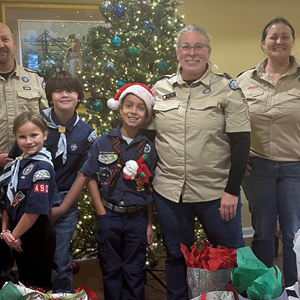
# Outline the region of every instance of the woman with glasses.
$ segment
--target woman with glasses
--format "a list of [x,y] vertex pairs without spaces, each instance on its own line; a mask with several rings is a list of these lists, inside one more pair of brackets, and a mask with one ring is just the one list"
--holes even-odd
[[238,77],[238,82],[248,100],[251,119],[251,148],[249,162],[243,183],[243,188],[249,203],[253,228],[255,232],[252,244],[252,248],[257,257],[269,267],[273,266],[275,251],[274,241],[277,228],[277,218],[278,218],[282,235],[283,249],[283,266],[284,282],[287,287],[293,285],[297,280],[296,258],[293,249],[293,243],[294,235],[300,227],[300,120],[299,116],[300,110],[300,63],[291,54],[295,39],[295,31],[291,24],[284,18],[275,18],[268,23],[263,30],[261,41],[261,47],[267,57],[255,68],[247,71]]
[[168,299],[189,299],[186,278],[186,264],[180,249],[180,242],[190,248],[194,243],[194,233],[195,217],[197,216],[210,242],[215,246],[219,245],[231,248],[236,248],[244,246],[241,222],[241,205],[238,199],[240,191],[240,186],[246,167],[249,153],[250,125],[247,115],[247,102],[243,101],[241,93],[234,80],[230,79],[222,74],[216,74],[212,72],[209,60],[211,52],[210,39],[207,33],[202,27],[195,25],[190,25],[181,30],[178,35],[176,53],[180,66],[176,75],[166,76],[157,82],[153,88],[156,98],[154,109],[156,135],[156,145],[159,159],[154,180],[154,198],[165,247],[167,252],[166,267],[166,275]]

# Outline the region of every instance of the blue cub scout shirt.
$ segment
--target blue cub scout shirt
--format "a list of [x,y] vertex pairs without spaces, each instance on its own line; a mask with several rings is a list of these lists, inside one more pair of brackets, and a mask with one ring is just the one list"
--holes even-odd
[[128,146],[127,142],[122,138],[120,131],[121,124],[107,134],[96,139],[90,150],[86,161],[80,171],[87,176],[93,178],[97,181],[101,197],[110,202],[117,205],[122,201],[124,202],[125,206],[130,206],[134,205],[145,206],[152,202],[153,198],[149,190],[146,188],[138,192],[136,180],[128,180],[123,177],[123,170],[121,170],[115,183],[112,187],[108,187],[107,181],[117,166],[118,154],[113,150],[109,136],[119,136],[120,138],[122,154],[122,161],[125,163],[130,160],[136,160],[136,154],[137,146],[142,139],[146,140],[147,142],[143,153],[147,154],[148,156],[144,163],[145,163],[154,178],[155,174],[155,169],[157,158],[157,156],[154,144],[145,136],[140,133]]

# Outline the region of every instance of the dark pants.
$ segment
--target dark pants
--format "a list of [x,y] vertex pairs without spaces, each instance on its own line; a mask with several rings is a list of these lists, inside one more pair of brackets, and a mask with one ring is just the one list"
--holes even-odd
[[24,284],[29,284],[30,286],[34,286],[52,289],[52,283],[51,279],[53,263],[53,259],[56,245],[55,238],[55,232],[53,224],[50,221],[46,215],[41,215],[30,229],[21,236],[22,245],[21,246],[24,252],[20,253],[14,250],[12,251],[17,264],[19,275],[19,281]]
[[167,254],[167,258],[165,263],[167,288],[167,300],[188,300],[188,290],[186,278],[187,272],[187,267],[182,253],[180,249],[180,242],[190,248],[194,243],[194,237],[195,217],[197,216],[205,232],[208,239],[215,247],[218,245],[230,248],[238,248],[244,246],[241,221],[241,207],[240,198],[237,208],[236,216],[229,221],[221,220],[219,208],[221,199],[206,202],[186,203],[182,203],[182,200],[178,203],[168,200],[156,192],[154,192],[155,205],[158,217],[163,239]]
[[106,208],[106,214],[98,217],[97,242],[98,240],[98,255],[102,272],[105,300],[141,300],[145,299],[144,287],[146,276],[146,254],[147,238],[146,234],[147,228],[147,207],[133,213],[118,213]]

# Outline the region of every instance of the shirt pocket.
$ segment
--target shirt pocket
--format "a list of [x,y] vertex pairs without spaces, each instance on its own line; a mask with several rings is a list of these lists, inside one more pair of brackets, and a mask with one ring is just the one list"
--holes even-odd
[[249,107],[250,112],[256,112],[265,110],[266,106],[267,96],[266,91],[261,88],[256,88],[254,89],[243,91],[247,99]]
[[193,101],[190,106],[190,109],[188,117],[189,122],[191,123],[193,128],[197,128],[198,131],[199,128],[206,129],[214,129],[225,128],[225,120],[223,110],[220,103],[205,102],[197,101]]
[[67,149],[68,153],[75,155],[81,155],[83,152],[83,145],[80,143],[76,143],[72,141],[68,141],[67,144]]
[[39,101],[41,97],[40,93],[37,91],[31,90],[29,91],[17,91],[18,101],[20,113],[30,110],[29,111],[35,112],[39,110]]
[[286,101],[288,109],[293,111],[297,110],[298,112],[300,109],[300,90],[295,88],[293,88],[287,92]]
[[153,108],[153,110],[155,114],[155,125],[157,130],[170,130],[170,128],[175,128],[178,123],[179,118],[178,114],[178,110],[180,105],[180,101],[175,100],[172,100],[168,101],[160,101],[156,102]]

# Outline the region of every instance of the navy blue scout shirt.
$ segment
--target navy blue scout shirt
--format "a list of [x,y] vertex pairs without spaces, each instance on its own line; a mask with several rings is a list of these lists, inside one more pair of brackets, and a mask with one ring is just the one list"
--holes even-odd
[[[134,205],[145,206],[152,202],[153,198],[149,190],[146,188],[142,191],[138,192],[135,180],[126,180],[123,176],[123,171],[120,172],[117,180],[113,187],[108,187],[107,180],[110,176],[117,165],[117,156],[111,145],[111,141],[108,136],[120,136],[122,155],[122,162],[124,163],[130,160],[136,160],[136,150],[137,146],[142,139],[147,141],[144,151],[149,157],[144,161],[154,178],[157,158],[156,150],[153,143],[145,136],[140,133],[138,135],[128,146],[127,142],[122,138],[120,131],[121,123],[106,135],[103,135],[96,139],[90,150],[86,161],[80,171],[87,176],[92,178],[97,181],[101,197],[110,202],[117,205],[123,200],[125,206],[130,206]],[[115,158],[106,160],[107,163],[103,163],[105,155]]]
[[[25,158],[20,161],[20,166],[18,176],[18,183],[16,193],[14,197],[14,201],[12,206],[7,196],[5,198],[4,205],[9,218],[12,222],[18,222],[24,213],[33,214],[39,214],[48,215],[55,201],[57,193],[55,178],[55,172],[51,164],[45,161],[33,160],[29,158]],[[41,170],[47,170],[50,174],[50,179],[38,180],[39,175]],[[11,177],[7,177],[2,185],[6,191],[10,178]]]
[[[94,128],[89,125],[80,119],[74,127],[74,124],[77,118],[77,113],[75,112],[73,118],[67,123],[63,125],[66,127],[67,151],[67,161],[63,165],[62,159],[62,155],[59,155],[56,159],[55,156],[60,135],[57,129],[49,128],[48,126],[48,137],[43,146],[52,153],[51,154],[56,174],[57,191],[69,191],[77,176],[77,172],[79,171],[86,159],[88,151],[96,137]],[[58,125],[62,125],[56,116],[52,108],[51,115],[52,120]],[[44,118],[48,118],[42,111],[41,113]]]

